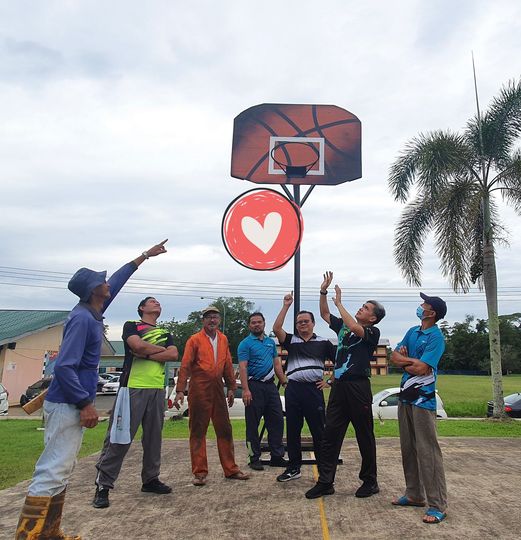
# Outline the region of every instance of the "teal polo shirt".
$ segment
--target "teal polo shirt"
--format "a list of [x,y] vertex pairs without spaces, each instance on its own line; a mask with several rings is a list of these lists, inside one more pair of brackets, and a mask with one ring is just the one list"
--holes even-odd
[[262,340],[251,333],[241,341],[238,347],[238,358],[239,362],[247,362],[248,379],[252,379],[262,381],[271,379],[274,375],[273,363],[273,359],[278,356],[276,345],[273,339],[265,335]]
[[431,410],[436,410],[436,398],[435,389],[437,377],[437,367],[445,348],[445,342],[442,331],[435,325],[423,331],[420,325],[410,328],[400,343],[396,347],[396,351],[402,346],[407,347],[408,357],[417,359],[429,365],[432,369],[431,373],[424,375],[413,375],[404,371],[400,386],[400,401]]

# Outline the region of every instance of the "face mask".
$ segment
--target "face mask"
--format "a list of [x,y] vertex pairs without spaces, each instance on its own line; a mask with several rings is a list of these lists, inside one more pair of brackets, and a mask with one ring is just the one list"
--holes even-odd
[[418,306],[416,310],[416,314],[417,316],[420,320],[423,319],[424,315],[424,309],[420,306]]

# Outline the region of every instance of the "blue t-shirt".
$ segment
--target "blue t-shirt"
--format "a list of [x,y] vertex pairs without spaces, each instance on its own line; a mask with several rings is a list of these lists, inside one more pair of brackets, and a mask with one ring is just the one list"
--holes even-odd
[[411,327],[402,340],[396,347],[396,351],[402,346],[406,346],[408,353],[408,357],[417,359],[427,364],[432,368],[431,372],[425,375],[414,375],[404,372],[400,386],[400,402],[407,403],[423,408],[436,411],[436,397],[435,390],[437,375],[437,367],[445,348],[445,341],[443,335],[438,326],[435,325],[423,331],[420,326]]
[[263,381],[271,379],[274,375],[273,361],[278,355],[275,342],[269,337],[264,335],[262,339],[251,334],[241,341],[238,347],[238,358],[239,362],[247,362],[248,379],[251,379]]

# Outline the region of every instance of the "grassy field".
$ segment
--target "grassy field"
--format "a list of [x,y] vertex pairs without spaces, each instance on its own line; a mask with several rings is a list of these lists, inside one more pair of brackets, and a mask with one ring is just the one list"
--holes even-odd
[[[0,489],[4,489],[30,477],[33,471],[35,463],[43,448],[43,432],[36,429],[40,426],[40,421],[7,419],[0,421]],[[506,422],[497,422],[489,420],[451,420],[438,422],[438,432],[440,436],[495,437],[516,437],[521,438],[521,422],[514,421]],[[102,446],[108,423],[102,422],[96,428],[86,430],[79,457],[87,456],[100,450]],[[174,420],[166,421],[163,432],[165,439],[188,439],[188,419]],[[375,434],[377,438],[384,437],[398,437],[398,423],[392,419],[384,422],[375,422]],[[245,440],[245,422],[241,419],[232,420],[234,437],[239,445]],[[208,439],[215,439],[215,434],[211,426],[208,433]],[[347,438],[355,437],[351,426],[348,431]],[[303,431],[303,435],[310,435],[306,425]],[[139,432],[135,440],[140,438]]]
[[[35,430],[41,423],[38,421],[8,419],[0,421],[0,490],[12,485],[31,476],[36,460],[43,449],[43,432]],[[489,377],[442,375],[438,378],[438,389],[449,417],[486,417],[486,402],[492,397],[491,382]],[[462,420],[438,422],[439,436],[500,437],[521,437],[521,422],[505,422]],[[105,421],[94,429],[86,431],[79,457],[89,455],[101,449],[107,426]],[[188,439],[188,420],[165,421],[164,437],[168,439]],[[387,376],[376,376],[372,378],[372,388],[374,393],[386,388],[399,386],[401,375],[389,375]],[[388,421],[375,423],[375,437],[398,437],[397,421]],[[521,390],[521,375],[503,377],[504,395]],[[235,440],[245,441],[245,427],[244,420],[232,420]],[[211,427],[207,437],[212,440],[216,436]],[[353,437],[353,432],[350,427],[347,437]],[[309,434],[305,426],[304,434]]]
[[[492,399],[492,385],[490,377],[480,376],[446,375],[440,375],[438,378],[437,387],[439,394],[443,400],[445,409],[449,417],[486,417],[487,401]],[[373,394],[383,389],[400,386],[401,375],[393,374],[385,376],[372,376],[371,381]],[[521,391],[521,375],[510,375],[503,378],[504,396]]]

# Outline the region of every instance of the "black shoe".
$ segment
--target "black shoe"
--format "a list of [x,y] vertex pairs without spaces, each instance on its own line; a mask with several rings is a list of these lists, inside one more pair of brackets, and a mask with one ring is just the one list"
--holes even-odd
[[280,474],[282,475],[277,476],[277,481],[280,482],[286,482],[291,480],[300,478],[301,474],[300,469],[293,469],[287,468],[284,473]]
[[109,488],[102,488],[96,487],[95,496],[91,505],[95,508],[106,508],[110,506],[109,497]]
[[262,463],[258,460],[248,463],[248,467],[254,470],[259,471],[263,471],[264,469],[264,467]]
[[157,478],[147,483],[142,485],[141,492],[149,492],[159,494],[168,494],[172,492],[172,487],[168,486],[162,482]]
[[269,465],[271,467],[287,467],[288,465],[288,461],[286,460],[281,456],[272,456],[270,460]]
[[317,482],[316,485],[305,493],[305,497],[309,499],[314,499],[326,495],[331,495],[335,493],[335,488],[334,490],[333,484]]
[[364,482],[357,490],[355,493],[355,497],[362,498],[369,497],[380,492],[379,487],[377,483]]

